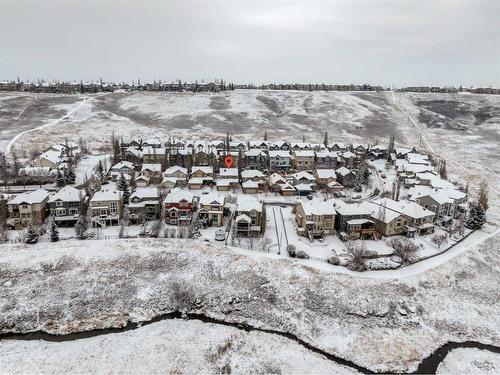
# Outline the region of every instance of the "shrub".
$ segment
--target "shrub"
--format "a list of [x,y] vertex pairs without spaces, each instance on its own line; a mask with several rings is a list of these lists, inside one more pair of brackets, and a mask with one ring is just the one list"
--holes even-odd
[[296,249],[295,245],[291,244],[289,244],[286,249],[290,257],[295,257],[296,255]]
[[330,256],[327,260],[328,263],[334,265],[338,265],[340,264],[340,260],[338,256],[334,255]]
[[306,252],[302,250],[298,250],[296,253],[296,257],[302,259],[307,259],[311,258],[309,256]]

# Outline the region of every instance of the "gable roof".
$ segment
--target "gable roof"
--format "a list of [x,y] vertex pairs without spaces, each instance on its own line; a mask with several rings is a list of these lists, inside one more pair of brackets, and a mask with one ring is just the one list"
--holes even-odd
[[238,199],[236,206],[236,211],[241,212],[249,212],[252,210],[254,210],[258,212],[262,212],[263,208],[263,204],[257,198],[249,196],[239,196]]
[[8,204],[21,204],[19,203],[35,204],[43,202],[48,196],[49,198],[49,192],[44,189],[41,189],[41,188],[31,192],[27,192],[19,194],[14,197],[9,201],[8,200]]
[[192,192],[186,190],[178,189],[180,188],[175,188],[171,190],[171,191],[166,197],[165,196],[164,203],[178,203],[184,200],[190,203],[192,203],[194,196]]
[[59,190],[49,198],[49,202],[54,202],[59,200],[67,202],[77,202],[81,201],[81,200],[84,195],[81,190],[79,190],[71,186],[65,186]]
[[211,205],[215,203],[215,204],[224,205],[225,200],[225,196],[216,193],[210,192],[212,193],[202,195],[199,201],[201,205]]

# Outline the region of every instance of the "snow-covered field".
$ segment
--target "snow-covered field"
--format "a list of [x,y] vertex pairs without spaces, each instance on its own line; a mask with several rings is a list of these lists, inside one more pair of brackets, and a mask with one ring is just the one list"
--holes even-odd
[[415,369],[419,362],[445,342],[470,340],[499,345],[500,337],[498,257],[492,255],[499,245],[500,237],[494,236],[439,266],[399,279],[361,277],[310,266],[307,262],[297,262],[266,254],[226,248],[219,244],[182,240],[147,240],[67,241],[61,246],[48,243],[27,247],[23,245],[4,245],[0,252],[0,281],[4,295],[0,302],[0,331],[5,332],[23,332],[41,330],[58,334],[123,325],[127,320],[146,321],[171,311],[184,311],[200,314],[224,321],[245,323],[255,327],[291,333],[314,346],[368,368],[380,371],[406,371]]
[[338,365],[290,340],[276,335],[259,332],[246,332],[236,328],[192,320],[167,320],[147,325],[132,331],[122,332],[58,343],[39,340],[27,341],[0,341],[0,373],[100,373],[133,374],[144,373],[167,374],[224,373],[331,373],[353,374],[358,372],[348,367]]
[[437,374],[490,374],[492,375],[500,373],[500,354],[493,353],[489,351],[471,348],[459,348],[451,351],[437,369]]

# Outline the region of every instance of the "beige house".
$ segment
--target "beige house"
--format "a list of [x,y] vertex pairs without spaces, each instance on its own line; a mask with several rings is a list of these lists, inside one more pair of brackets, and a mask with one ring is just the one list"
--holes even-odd
[[8,226],[16,229],[28,225],[32,223],[39,224],[43,223],[48,213],[48,208],[49,192],[43,189],[37,189],[37,190],[20,194],[7,201],[8,216],[7,223]]
[[256,236],[262,234],[265,230],[266,219],[265,214],[265,210],[262,202],[259,202],[256,198],[248,196],[249,197],[240,197],[237,203],[234,216],[235,217],[234,228],[237,236],[243,235],[246,236]]
[[202,220],[206,220],[206,224],[209,226],[223,226],[223,217],[225,200],[225,196],[215,193],[210,193],[208,194],[204,194],[200,197],[199,202],[199,206],[198,217]]
[[337,178],[336,173],[334,169],[318,169],[314,174],[314,176],[318,185],[318,186],[325,187],[331,182],[336,181]]
[[122,217],[123,209],[122,192],[117,190],[102,190],[95,193],[91,199],[89,208],[91,211],[92,221],[92,225],[104,227],[107,225],[116,225]]
[[259,191],[259,183],[255,181],[251,180],[248,180],[242,183],[242,185],[243,193],[248,194],[257,194]]
[[326,235],[330,235],[334,234],[334,230],[336,210],[332,202],[327,201],[325,202],[315,198],[309,201],[301,201],[296,208],[296,220],[298,228],[298,233],[311,239],[316,238],[322,238]]
[[297,150],[299,151],[294,151],[293,156],[293,164],[295,169],[298,170],[314,170],[315,168],[315,155],[314,151],[310,150]]

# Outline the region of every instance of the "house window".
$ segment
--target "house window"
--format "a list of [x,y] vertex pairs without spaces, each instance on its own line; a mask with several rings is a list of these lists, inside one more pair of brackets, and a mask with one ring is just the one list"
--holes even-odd
[[116,214],[118,210],[118,203],[116,202],[111,202],[109,206],[110,212],[112,214]]
[[59,207],[63,206],[63,202],[61,201],[56,201],[56,206]]

